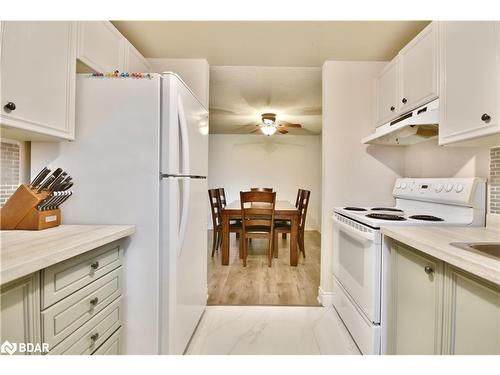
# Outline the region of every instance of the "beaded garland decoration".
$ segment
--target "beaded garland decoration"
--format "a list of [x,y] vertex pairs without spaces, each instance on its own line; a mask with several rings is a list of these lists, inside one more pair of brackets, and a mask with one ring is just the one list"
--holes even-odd
[[96,72],[91,74],[92,77],[97,77],[118,78],[126,78],[147,79],[151,79],[153,78],[155,74],[153,73],[130,72],[121,72],[121,73],[117,70],[115,70],[115,71],[107,73]]

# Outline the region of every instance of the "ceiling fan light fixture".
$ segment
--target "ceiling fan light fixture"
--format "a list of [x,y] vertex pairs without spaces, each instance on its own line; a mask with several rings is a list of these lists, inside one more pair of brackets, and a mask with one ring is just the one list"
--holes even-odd
[[263,120],[264,125],[269,126],[273,125],[274,123],[275,122],[271,119],[265,118]]
[[270,136],[274,134],[277,130],[278,129],[274,126],[270,125],[266,125],[266,126],[261,127],[261,130],[264,135]]

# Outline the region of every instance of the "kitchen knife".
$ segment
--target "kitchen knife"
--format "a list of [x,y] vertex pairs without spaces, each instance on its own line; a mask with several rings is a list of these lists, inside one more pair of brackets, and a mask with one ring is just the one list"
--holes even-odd
[[54,208],[59,208],[61,204],[67,200],[72,194],[72,191],[67,191],[69,192],[63,192],[64,194],[62,197],[62,199],[58,201],[56,207]]
[[65,179],[67,173],[63,172],[49,185],[47,189],[52,192],[58,190],[58,188],[63,180]]
[[51,204],[49,208],[50,209],[57,209],[60,204],[64,201],[69,194],[69,192],[68,192],[58,191],[60,192],[56,192],[57,196],[57,199],[53,202]]
[[73,182],[70,182],[66,184],[62,187],[61,188],[62,191],[66,191],[67,190],[73,186]]
[[36,189],[37,187],[45,178],[50,172],[50,171],[51,170],[46,167],[44,167],[31,182],[30,185],[31,188]]
[[40,185],[39,186],[37,192],[38,193],[42,192],[45,189],[57,178],[52,174],[52,175],[46,178],[44,182]]

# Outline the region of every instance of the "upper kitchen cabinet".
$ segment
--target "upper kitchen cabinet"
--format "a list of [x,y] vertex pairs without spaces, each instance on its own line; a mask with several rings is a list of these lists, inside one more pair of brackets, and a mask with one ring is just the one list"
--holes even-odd
[[7,21],[1,23],[0,38],[1,49],[0,56],[0,79],[1,97],[0,122],[5,136],[22,138],[28,140],[44,137],[74,140],[75,109],[76,35],[76,22],[19,22]]
[[151,67],[148,62],[133,45],[126,41],[125,52],[125,59],[126,65],[124,70],[131,72],[151,72]]
[[498,143],[500,128],[499,114],[500,98],[499,94],[500,82],[500,22],[440,22],[439,28],[440,64],[440,107],[439,144],[446,144],[476,139],[471,144],[479,144],[480,141],[491,140],[493,145]]
[[125,49],[127,41],[115,27],[108,21],[82,21],[78,23],[78,43],[77,56],[79,60],[92,69],[98,72],[110,72],[116,70],[125,71]]
[[423,30],[409,43],[401,50],[398,57],[399,77],[399,112],[404,113],[428,102],[438,97],[438,53],[437,49],[438,43],[438,28],[434,21]]
[[384,68],[377,79],[376,91],[377,89],[376,122],[377,126],[385,123],[392,119],[397,112],[398,105],[397,80],[398,75],[397,64],[397,57]]

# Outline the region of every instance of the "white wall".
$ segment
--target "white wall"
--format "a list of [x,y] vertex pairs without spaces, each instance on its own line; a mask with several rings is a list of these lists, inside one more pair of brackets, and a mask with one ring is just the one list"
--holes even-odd
[[489,148],[438,146],[436,140],[432,140],[423,143],[406,147],[405,162],[405,177],[480,177],[489,178],[489,165],[490,153]]
[[335,206],[356,205],[393,205],[392,190],[395,179],[404,173],[405,148],[385,146],[369,146],[361,144],[361,139],[372,132],[374,128],[373,110],[374,106],[374,79],[386,63],[380,62],[353,62],[327,61],[323,66],[323,119],[322,148],[323,152],[322,185],[322,215],[321,292],[329,293],[332,289],[332,211]]
[[210,76],[208,60],[202,59],[186,59],[154,58],[147,58],[148,61],[151,65],[153,72],[161,73],[166,71],[170,71],[178,74],[187,85],[188,85],[198,98],[205,106],[208,110],[209,104],[209,74]]
[[311,191],[311,199],[308,210],[307,223],[307,229],[319,230],[321,217],[320,209],[321,205],[321,136],[295,136],[291,135],[266,137],[262,135],[246,135],[212,134],[209,137],[209,169],[208,182],[209,188],[225,187],[228,202],[239,199],[239,192],[254,187],[273,187],[277,193],[277,200],[288,200],[294,204],[298,188],[303,188]]

